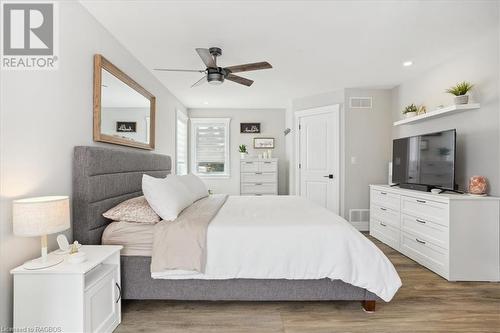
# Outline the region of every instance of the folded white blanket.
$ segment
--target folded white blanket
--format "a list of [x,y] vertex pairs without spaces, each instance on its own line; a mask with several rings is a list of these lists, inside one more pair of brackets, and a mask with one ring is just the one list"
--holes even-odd
[[343,218],[303,198],[295,196],[279,196],[257,197],[234,196],[229,198],[208,226],[207,239],[207,260],[204,274],[191,271],[166,271],[153,273],[152,278],[183,279],[223,279],[244,278],[267,279],[316,279],[329,278],[333,280],[338,279],[355,286],[367,289],[386,301],[390,301],[401,285],[401,281],[393,265],[377,247]]

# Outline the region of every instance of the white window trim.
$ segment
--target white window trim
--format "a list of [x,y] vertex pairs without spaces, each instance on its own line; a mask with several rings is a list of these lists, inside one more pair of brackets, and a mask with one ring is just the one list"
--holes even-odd
[[[190,152],[190,160],[191,172],[201,178],[206,178],[219,179],[230,178],[231,174],[230,169],[230,124],[231,118],[190,118],[190,136],[189,134],[191,147]],[[196,158],[196,146],[195,129],[195,125],[200,124],[206,124],[208,123],[222,123],[226,126],[225,137],[225,145],[226,149],[224,165],[225,172],[222,174],[213,175],[201,174],[197,173],[196,168],[197,163]]]
[[[186,129],[188,132],[189,128],[189,117],[183,112],[177,109],[176,110],[176,118],[175,125],[176,123],[175,132],[175,156],[176,158],[175,163],[176,175],[178,172],[177,164],[178,160],[178,128],[177,123],[178,119],[180,119],[184,122],[186,123]],[[189,133],[187,133],[187,141],[188,141],[186,145],[186,159],[187,157],[186,164],[186,169],[188,174],[190,169],[189,166]]]

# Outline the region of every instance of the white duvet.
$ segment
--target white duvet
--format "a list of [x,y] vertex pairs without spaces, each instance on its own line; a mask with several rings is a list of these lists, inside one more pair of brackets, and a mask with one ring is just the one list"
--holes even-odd
[[295,196],[230,196],[208,227],[207,240],[207,257],[205,273],[186,271],[168,271],[152,274],[152,278],[177,279],[223,279],[244,278],[267,279],[316,279],[329,278],[333,280],[338,279],[355,286],[367,289],[386,301],[390,301],[401,285],[401,281],[393,265],[388,259],[376,246],[341,217],[303,198]]

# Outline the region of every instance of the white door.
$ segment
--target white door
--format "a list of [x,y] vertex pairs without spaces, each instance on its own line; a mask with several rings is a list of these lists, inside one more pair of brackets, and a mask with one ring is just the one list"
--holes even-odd
[[298,183],[299,187],[299,194],[338,214],[339,214],[339,194],[340,184],[339,173],[340,147],[339,143],[340,135],[339,116],[340,110],[339,105],[333,105],[316,109],[303,111],[297,114],[299,129],[298,147],[299,165],[299,179]]

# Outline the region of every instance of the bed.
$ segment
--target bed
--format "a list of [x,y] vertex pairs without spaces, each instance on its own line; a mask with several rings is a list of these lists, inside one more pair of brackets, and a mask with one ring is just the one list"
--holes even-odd
[[[250,301],[320,301],[337,300],[360,301],[366,311],[375,311],[375,302],[381,298],[368,290],[342,281],[325,278],[317,279],[275,279],[253,278],[215,279],[159,279],[151,277],[151,255],[121,255],[122,298],[128,299],[198,300],[217,301],[227,300]],[[111,221],[101,216],[105,211],[125,200],[141,195],[141,180],[143,174],[163,178],[171,172],[171,160],[169,156],[128,150],[81,146],[74,149],[73,180],[73,226],[74,238],[83,244],[101,244],[102,234]]]

